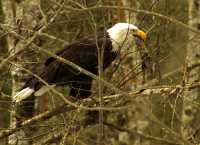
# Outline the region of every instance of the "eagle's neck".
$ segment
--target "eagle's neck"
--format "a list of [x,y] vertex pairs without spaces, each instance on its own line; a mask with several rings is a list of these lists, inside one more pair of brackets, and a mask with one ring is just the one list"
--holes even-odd
[[129,34],[130,32],[126,30],[117,31],[117,30],[110,28],[112,29],[108,29],[107,32],[109,36],[112,43],[112,51],[119,52],[121,50],[125,50],[130,47],[131,43],[132,43],[134,38],[133,37],[133,36]]

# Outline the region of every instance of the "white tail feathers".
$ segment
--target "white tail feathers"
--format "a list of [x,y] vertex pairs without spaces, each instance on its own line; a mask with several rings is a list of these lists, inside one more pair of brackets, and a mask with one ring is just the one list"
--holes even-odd
[[17,93],[16,94],[13,98],[13,101],[17,103],[27,98],[32,95],[32,94],[34,91],[34,89],[28,87],[24,89]]
[[[17,103],[18,103],[23,100],[26,99],[34,93],[34,96],[41,96],[47,92],[48,90],[49,92],[49,88],[46,86],[42,86],[39,90],[35,91],[34,89],[28,87],[24,89],[17,93],[16,94],[13,98],[13,101]],[[51,87],[53,87],[56,85],[51,85]]]

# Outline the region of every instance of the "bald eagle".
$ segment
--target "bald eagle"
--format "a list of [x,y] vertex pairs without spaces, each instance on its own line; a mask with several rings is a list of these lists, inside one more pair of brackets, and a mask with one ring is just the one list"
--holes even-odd
[[[98,75],[98,52],[102,52],[103,56],[102,65],[104,70],[112,63],[118,54],[120,54],[121,50],[125,50],[132,45],[135,37],[137,37],[145,41],[146,37],[145,33],[133,24],[125,23],[117,23],[106,31],[104,34],[98,34],[97,37],[92,37],[84,39],[78,41],[65,46],[62,50],[56,53],[59,56],[70,61],[91,72]],[[84,74],[79,72],[70,66],[60,61],[53,57],[49,57],[46,61],[42,70],[37,75],[39,76],[50,85],[58,85],[63,82],[67,82],[71,89],[69,95],[77,98],[85,98],[91,95],[91,90],[90,92],[92,82],[92,78]],[[22,100],[19,98],[28,98],[31,96],[40,96],[46,92],[47,90],[42,82],[40,82],[37,78],[33,77],[28,80],[19,92],[18,91],[14,97],[13,96],[14,100]]]

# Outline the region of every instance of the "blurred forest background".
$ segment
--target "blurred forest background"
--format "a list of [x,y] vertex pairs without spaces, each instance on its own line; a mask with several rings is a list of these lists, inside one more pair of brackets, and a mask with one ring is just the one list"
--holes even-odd
[[[200,144],[200,70],[200,0],[0,0],[0,145],[12,144],[19,145],[96,145],[196,145]],[[17,107],[12,102],[12,97],[15,93],[31,75],[39,69],[35,66],[42,63],[51,54],[63,48],[63,46],[101,30],[105,30],[118,22],[128,22],[136,25],[141,29],[148,33],[148,39],[146,43],[147,57],[143,57],[135,43],[129,52],[124,52],[120,58],[114,61],[110,67],[105,71],[101,77],[123,92],[123,94],[113,92],[111,88],[107,87],[99,81],[95,80],[92,87],[92,96],[89,98],[75,101],[68,96],[69,87],[57,87],[47,93],[42,97],[35,99],[36,103],[35,108],[36,112],[32,118],[21,118],[17,113]],[[70,104],[63,101],[62,96],[73,103]],[[98,85],[104,86],[100,91]],[[148,61],[148,65],[142,65]]]

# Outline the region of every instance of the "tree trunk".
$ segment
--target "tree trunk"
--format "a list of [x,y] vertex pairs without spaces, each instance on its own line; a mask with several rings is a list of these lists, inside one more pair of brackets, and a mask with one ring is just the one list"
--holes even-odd
[[[132,53],[125,59],[128,59],[127,64],[124,65],[128,65],[126,66],[130,68],[132,74],[135,79],[131,78],[132,80],[133,81],[129,84],[132,91],[133,91],[142,86],[143,86],[144,79],[147,79],[139,72],[142,72],[142,68],[141,63],[144,61],[141,56],[141,54],[142,56],[144,51],[140,52],[140,50],[144,49],[144,46],[141,46],[143,42],[142,43],[137,40],[136,39],[135,43],[130,49]],[[146,130],[148,122],[145,118],[140,112],[136,111],[137,109],[134,107],[128,110],[126,114],[126,118],[125,126],[132,130],[136,130],[138,132],[143,132]],[[119,141],[123,143],[128,145],[131,144],[144,144],[147,142],[141,138],[143,137],[141,137],[136,135],[134,136],[125,132],[120,132],[119,135]],[[124,18],[125,22],[136,25],[137,26],[140,28],[140,24],[139,26],[140,21],[138,19],[138,14],[127,11],[123,11],[124,13]],[[140,7],[140,2],[136,0],[122,0],[121,2],[123,5],[123,7],[126,7],[135,9],[139,9]],[[127,72],[127,74],[129,73],[131,72]],[[141,47],[143,48],[138,48]]]
[[[10,33],[7,37],[8,46],[10,54],[10,55],[14,55],[17,52],[24,48],[24,44],[27,43],[21,39],[17,36],[19,35],[25,38],[26,38],[30,37],[28,33],[21,30],[22,27],[25,26],[24,28],[28,28],[32,29],[35,27],[34,22],[32,15],[28,15],[32,13],[23,12],[28,10],[24,7],[29,8],[29,11],[30,10],[34,8],[35,9],[32,4],[37,4],[37,0],[36,1],[28,2],[22,1],[4,0],[3,3],[5,16],[5,20],[9,27],[11,31],[14,31],[17,35]],[[26,128],[21,130],[10,136],[9,140],[9,144],[15,144],[26,145],[31,144],[31,140],[23,140],[23,138],[25,138],[29,137],[32,133],[32,129],[28,127]],[[11,69],[12,89],[12,96],[14,96],[17,91],[21,88],[23,83],[22,78],[24,77],[23,74],[20,69],[14,66],[13,65]],[[13,109],[11,114],[10,123],[10,127],[12,128],[16,128],[18,123],[27,118],[23,116],[21,116],[21,112],[22,108],[20,106],[16,105],[15,106],[11,108]],[[21,56],[21,52],[17,58],[15,63],[18,65],[24,67],[18,62],[18,58],[23,60],[23,63],[25,59]],[[29,6],[27,7],[25,5],[25,4]],[[33,11],[36,12],[38,11]]]
[[[5,21],[9,26],[14,27],[16,26],[15,20],[16,16],[16,11],[15,2],[11,0],[6,0],[8,1],[3,1],[5,17]],[[12,87],[12,91],[11,95],[13,96],[15,93],[18,87],[17,81],[15,80],[17,75],[17,69],[18,68],[12,67],[11,71]],[[16,41],[15,37],[11,34],[10,33],[7,37],[8,46],[9,52],[15,52],[17,49],[16,45]],[[11,112],[10,117],[10,126],[11,128],[15,128],[17,127],[16,124],[17,122],[15,109]],[[21,138],[22,137],[20,133],[19,132],[15,134],[14,134],[9,137],[9,144],[17,144],[17,138]],[[13,53],[9,54],[12,55],[12,54]]]
[[[10,80],[10,73],[8,71],[4,71],[6,70],[10,67],[6,66],[5,66],[1,69],[0,70],[0,101],[6,103],[1,103],[0,106],[1,108],[5,108],[3,109],[5,110],[1,111],[0,118],[0,128],[4,128],[8,126],[9,124],[6,118],[8,118],[9,114],[10,114],[8,110],[9,110],[10,105],[9,101],[8,103],[5,101],[11,100],[7,98],[2,97],[5,95],[6,96],[11,96],[11,91],[10,86],[11,88],[12,84]],[[2,32],[1,30],[0,35],[0,59],[4,57],[8,52],[8,48],[7,44],[6,35],[5,36],[4,31]],[[5,22],[5,16],[3,10],[2,0],[0,0],[0,22],[3,23]],[[6,144],[7,140],[8,142],[7,138],[3,140],[1,140],[2,145],[3,144]],[[2,61],[1,59],[0,62]],[[5,78],[7,79],[2,79]]]
[[[196,137],[196,133],[200,128],[199,124],[200,120],[198,116],[199,112],[195,106],[193,102],[198,102],[200,101],[200,97],[199,93],[200,89],[198,88],[194,88],[190,90],[185,90],[184,94],[183,107],[182,122],[183,120],[182,134],[186,137],[190,136],[190,140],[192,137],[194,142],[196,140],[195,135]],[[200,57],[200,47],[199,43],[200,39],[195,33],[190,31],[189,33],[188,31],[188,43],[186,53],[185,67],[186,67],[184,79],[185,83],[187,83],[191,84],[196,82],[199,81],[200,77],[200,71],[199,66],[200,60],[199,55]],[[200,0],[188,0],[188,24],[189,26],[197,29],[200,30]]]

